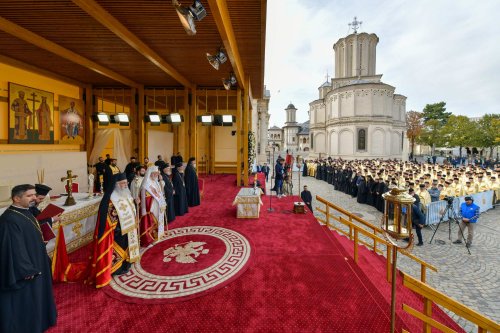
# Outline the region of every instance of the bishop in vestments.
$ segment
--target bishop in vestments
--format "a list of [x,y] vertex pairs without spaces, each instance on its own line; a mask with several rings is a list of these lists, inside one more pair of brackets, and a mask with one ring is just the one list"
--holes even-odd
[[132,263],[139,259],[139,242],[136,224],[136,211],[134,201],[127,186],[127,179],[125,173],[119,173],[114,176],[112,187],[105,192],[99,207],[98,216],[94,237],[90,271],[87,283],[94,284],[98,288],[105,286],[111,281],[112,274],[117,275],[126,273],[129,269]]
[[141,187],[140,210],[141,214],[140,225],[140,238],[141,246],[147,246],[151,244],[162,236],[164,232],[165,214],[167,208],[163,191],[159,182],[159,171],[157,166],[150,166],[147,170],[143,181]]

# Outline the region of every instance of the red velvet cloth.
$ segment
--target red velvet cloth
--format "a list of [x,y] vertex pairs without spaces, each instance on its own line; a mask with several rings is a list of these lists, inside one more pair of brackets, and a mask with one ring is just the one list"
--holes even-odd
[[140,220],[140,244],[142,247],[146,247],[156,241],[157,229],[158,223],[156,218],[151,211],[151,207],[154,199],[149,193],[146,193],[146,215],[142,216]]

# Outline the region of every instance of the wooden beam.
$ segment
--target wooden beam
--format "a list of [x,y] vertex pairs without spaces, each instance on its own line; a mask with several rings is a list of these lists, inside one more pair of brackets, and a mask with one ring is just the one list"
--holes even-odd
[[87,85],[85,88],[85,94],[86,98],[85,103],[85,140],[87,155],[87,159],[90,165],[91,164],[96,162],[89,160],[91,152],[93,148],[94,134],[94,130],[95,125],[93,119],[93,101],[94,99],[93,94],[92,85]]
[[144,87],[140,86],[137,90],[138,99],[137,104],[137,110],[138,117],[141,121],[138,122],[138,145],[139,153],[138,151],[139,156],[138,157],[141,164],[147,154],[147,141],[146,137],[147,133],[146,134],[147,128],[145,123],[143,120],[145,115],[144,94]]
[[80,87],[86,88],[86,83],[81,82],[49,71],[45,70],[33,65],[8,57],[4,55],[0,55],[0,62],[14,67],[32,72],[52,79],[57,80]]
[[190,156],[198,160],[198,141],[197,122],[196,120],[198,107],[196,89],[192,89],[191,102],[189,107],[190,111],[190,124],[189,128],[190,134],[190,138],[189,142],[190,146]]
[[246,78],[239,51],[228,10],[226,0],[208,0],[211,12],[216,24],[227,54],[232,66],[234,72],[238,81],[238,85],[244,89],[247,89],[245,78]]
[[150,61],[168,75],[184,86],[190,88],[193,86],[191,82],[176,70],[173,66],[168,63],[145,43],[128,29],[118,20],[97,3],[96,1],[92,0],[71,0],[89,15],[108,29],[149,60]]
[[[131,97],[129,106],[130,110],[129,117],[130,115],[130,127],[132,132],[131,141],[131,157],[136,157],[139,152],[138,137],[139,129],[138,127],[141,122],[144,122],[144,120],[139,118],[139,113],[135,101],[136,100],[135,96],[137,92],[137,89],[131,87],[130,93]],[[140,162],[141,164],[141,160],[137,160]]]
[[13,36],[54,54],[75,63],[87,68],[99,74],[110,78],[125,85],[132,87],[138,87],[139,84],[129,79],[128,78],[74,52],[61,46],[14,23],[0,16],[0,30],[1,30]]

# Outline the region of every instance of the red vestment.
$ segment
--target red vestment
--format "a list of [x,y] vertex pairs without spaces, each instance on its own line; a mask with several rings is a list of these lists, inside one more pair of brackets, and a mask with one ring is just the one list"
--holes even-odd
[[146,191],[145,199],[146,205],[146,214],[140,218],[140,244],[142,247],[146,247],[152,243],[157,240],[158,222],[156,217],[151,211],[151,207],[155,198]]

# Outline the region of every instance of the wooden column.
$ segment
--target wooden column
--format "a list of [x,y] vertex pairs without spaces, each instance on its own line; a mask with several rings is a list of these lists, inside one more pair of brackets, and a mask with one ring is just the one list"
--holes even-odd
[[97,122],[94,123],[93,119],[94,105],[94,99],[92,85],[85,85],[85,94],[86,98],[85,105],[85,147],[87,154],[87,159],[89,164],[95,163],[95,161],[89,161],[90,155],[92,151],[93,147],[94,139],[95,127],[97,126]]
[[[136,100],[136,92],[137,92],[136,88],[130,88],[130,105],[129,103],[130,110],[130,115],[131,133],[132,131],[131,140],[131,156],[136,157],[139,152],[138,139],[138,132],[139,134],[138,127],[141,121],[142,123],[144,119],[140,119],[138,115],[138,109],[135,102]],[[138,161],[142,163],[142,160],[138,160]]]
[[[189,126],[190,136],[189,142],[190,148],[190,156],[198,160],[198,141],[197,124],[196,119],[198,107],[197,91],[195,86],[192,90],[192,94],[190,100],[191,100],[190,107],[190,128]],[[187,160],[190,157],[186,157]]]
[[236,122],[237,144],[237,186],[241,186],[242,182],[241,183],[242,177],[241,179],[242,171],[242,166],[241,166],[243,158],[242,159],[243,144],[242,135],[243,137],[242,122],[242,108],[241,89],[238,88],[236,98]]
[[191,153],[190,148],[190,130],[191,126],[190,115],[189,94],[189,89],[185,87],[184,92],[184,109],[185,113],[184,122],[185,126],[184,144],[184,148],[183,157],[186,162],[190,156]]
[[138,127],[137,125],[138,132],[137,137],[138,135],[138,158],[141,164],[147,154],[147,129],[146,125],[144,121],[145,111],[144,98],[145,96],[144,87],[142,84],[137,90],[138,97],[137,101]]
[[209,131],[209,154],[208,158],[210,167],[210,174],[215,174],[215,160],[216,162],[215,153],[215,128],[214,126],[210,126]]
[[249,170],[248,155],[248,148],[249,144],[248,143],[249,121],[249,92],[248,88],[249,86],[247,83],[247,88],[243,92],[243,138],[242,136],[243,144],[243,161],[244,165],[243,170],[243,180],[244,186],[249,186],[249,179],[248,174]]

